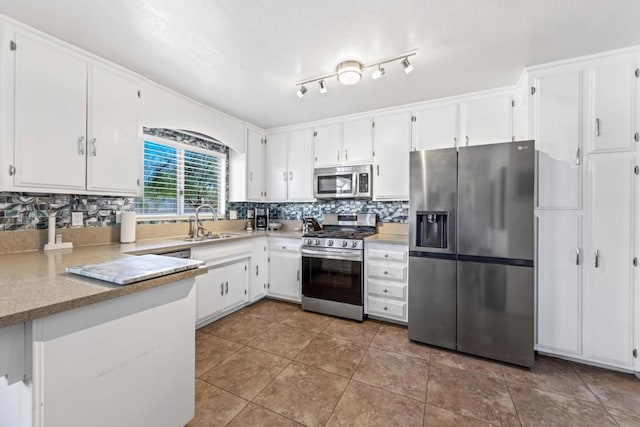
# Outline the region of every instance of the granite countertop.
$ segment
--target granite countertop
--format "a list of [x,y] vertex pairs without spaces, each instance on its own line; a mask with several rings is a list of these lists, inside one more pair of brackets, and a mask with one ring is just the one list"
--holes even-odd
[[70,266],[105,262],[128,256],[175,251],[192,248],[197,246],[221,244],[248,239],[268,236],[294,238],[302,238],[302,232],[290,231],[231,231],[234,237],[226,239],[192,242],[179,237],[145,240],[130,244],[113,243],[47,252],[41,251],[11,253],[0,255],[0,327],[7,326],[42,317],[159,286],[206,273],[206,268],[193,269],[147,280],[124,286],[112,284],[99,280],[66,273],[65,268]]
[[365,242],[387,243],[403,245],[408,245],[409,243],[408,235],[398,234],[376,234],[365,238]]

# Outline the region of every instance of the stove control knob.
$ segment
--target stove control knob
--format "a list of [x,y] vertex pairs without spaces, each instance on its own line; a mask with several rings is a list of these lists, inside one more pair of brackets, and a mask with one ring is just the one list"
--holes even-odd
[[342,247],[346,247],[348,246],[348,242],[347,241],[343,241],[342,243]]
[[328,246],[333,246],[334,242],[333,240],[330,240],[327,242]]
[[353,241],[352,243],[352,247],[355,248],[358,246],[358,242],[357,241]]
[[306,245],[310,245],[312,244],[312,240],[311,239],[307,239],[306,241]]

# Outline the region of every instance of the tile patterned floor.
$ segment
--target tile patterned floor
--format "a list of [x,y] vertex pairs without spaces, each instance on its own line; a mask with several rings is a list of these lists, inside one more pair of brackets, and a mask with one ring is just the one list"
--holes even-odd
[[271,300],[264,300],[196,331],[196,415],[189,426],[457,426],[640,426],[640,381],[632,376],[539,356],[532,371],[408,342],[406,328],[369,320],[361,323],[300,311],[299,306]]

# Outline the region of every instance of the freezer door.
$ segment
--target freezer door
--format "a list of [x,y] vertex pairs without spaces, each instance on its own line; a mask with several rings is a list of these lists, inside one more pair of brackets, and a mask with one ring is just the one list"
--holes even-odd
[[439,259],[411,256],[409,260],[409,293],[408,332],[410,340],[452,349],[456,349],[456,259]]
[[533,366],[534,360],[534,269],[530,267],[458,261],[457,266],[458,283],[457,290],[457,304],[458,308],[457,329],[458,350],[464,352],[527,367]]
[[518,142],[466,147],[461,148],[459,152],[458,165],[459,174],[458,181],[458,254],[526,260],[533,260],[534,246],[534,180],[535,150],[533,141]]
[[[444,253],[454,254],[456,250],[456,243],[455,232],[456,228],[457,182],[457,149],[440,149],[436,150],[415,151],[410,153],[410,205],[409,250],[414,251]],[[431,233],[437,230],[443,225],[447,225],[444,229],[445,236],[437,236]],[[443,222],[436,223],[435,220]]]

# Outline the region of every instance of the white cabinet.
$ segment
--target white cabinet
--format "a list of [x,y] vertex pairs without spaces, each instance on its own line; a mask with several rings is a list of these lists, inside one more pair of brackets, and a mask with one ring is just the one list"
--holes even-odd
[[596,154],[590,156],[588,169],[590,194],[590,203],[589,252],[585,263],[588,273],[585,300],[585,353],[590,359],[630,367],[633,363],[632,351],[633,339],[633,263],[634,234],[636,230],[635,190],[637,177],[634,172],[637,160],[634,153]]
[[413,115],[412,144],[413,150],[421,150],[447,148],[451,148],[457,145],[459,125],[458,120],[458,114],[459,106],[457,102],[448,104],[433,106],[414,111]]
[[537,341],[538,349],[573,354],[581,354],[582,316],[581,304],[582,286],[582,265],[585,261],[582,242],[582,214],[573,212],[552,212],[538,213],[537,278]]
[[314,145],[315,167],[327,167],[340,165],[341,161],[342,139],[342,123],[336,123],[334,124],[326,125],[315,128],[314,133]]
[[268,263],[267,238],[259,238],[254,240],[253,244],[253,248],[250,287],[250,301],[254,302],[265,296],[267,292],[268,274]]
[[271,134],[266,136],[266,166],[265,170],[266,184],[266,199],[270,201],[287,201],[287,187],[288,181],[287,164],[288,142],[288,132]]
[[360,118],[343,122],[343,134],[342,163],[347,164],[360,164],[371,163],[373,158],[372,143],[372,122],[371,118]]
[[260,201],[264,197],[265,187],[265,181],[263,176],[264,168],[264,140],[263,135],[251,129],[247,129],[247,136],[247,199],[251,201]]
[[315,167],[329,167],[343,165],[366,164],[371,162],[373,158],[372,141],[372,119],[367,117],[317,127],[314,131],[314,143]]
[[87,118],[88,127],[87,132],[87,190],[111,194],[137,194],[139,187],[142,150],[140,139],[141,130],[139,124],[140,91],[139,81],[128,74],[117,72],[100,65],[91,65],[89,69],[89,91],[88,96],[89,106]]
[[288,162],[288,201],[308,201],[313,199],[313,136],[311,129],[303,129],[290,132],[289,136],[287,162]]
[[372,316],[403,322],[407,322],[408,316],[407,308],[408,286],[407,272],[408,268],[408,245],[371,242],[366,242],[365,251],[365,268],[367,301],[366,306],[366,313]]
[[205,262],[209,270],[206,275],[196,276],[196,325],[200,327],[237,308],[249,301],[249,286],[250,280],[249,265],[255,249],[250,244],[242,243],[242,244],[230,242],[221,244],[217,243],[205,246],[196,247],[192,249],[192,258]]
[[637,67],[637,60],[627,60],[598,66],[589,69],[592,100],[592,107],[589,133],[591,142],[590,149],[591,153],[625,150],[634,150],[634,137],[638,131],[636,124],[636,89],[638,78],[634,75]]
[[139,110],[141,81],[136,77],[114,68],[99,64],[50,39],[19,30],[14,37],[16,48],[13,52],[15,63],[14,103],[8,106],[4,114],[13,115],[14,140],[4,142],[13,144],[15,163],[10,165],[14,181],[6,186],[6,190],[25,191],[72,192],[117,195],[137,195],[140,190],[140,180],[142,172]]
[[410,114],[405,112],[377,116],[374,120],[374,169],[373,192],[375,200],[408,200],[409,186],[410,119]]
[[537,189],[538,208],[553,209],[580,209],[582,205],[581,191],[582,155],[581,151],[582,143],[581,131],[583,110],[582,101],[582,70],[557,73],[544,73],[533,76],[532,93],[530,103],[533,107],[531,113],[533,134],[538,152]]
[[460,134],[461,138],[460,145],[478,145],[511,141],[513,137],[512,124],[512,95],[505,93],[462,100],[460,108],[460,115],[461,119]]
[[299,239],[270,238],[269,247],[269,276],[268,291],[269,295],[278,298],[299,302],[301,301],[301,243]]

